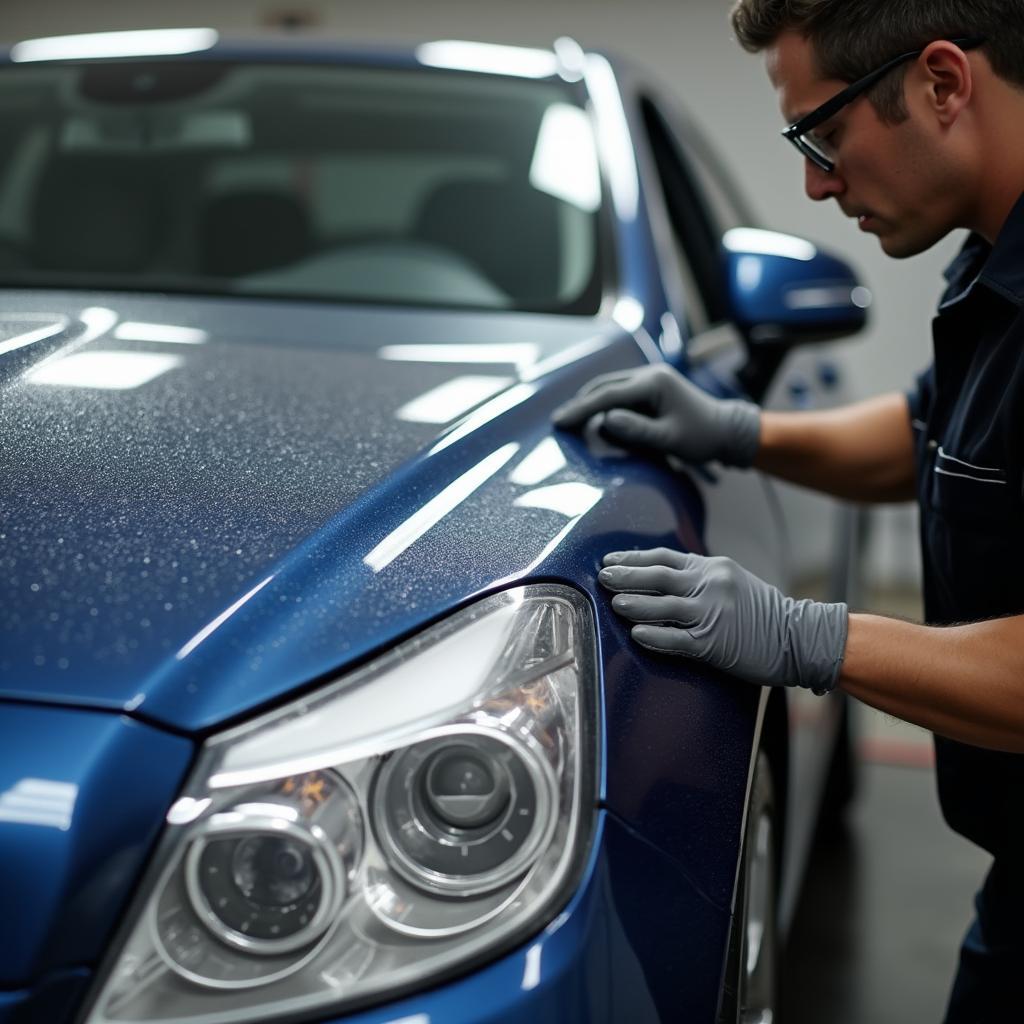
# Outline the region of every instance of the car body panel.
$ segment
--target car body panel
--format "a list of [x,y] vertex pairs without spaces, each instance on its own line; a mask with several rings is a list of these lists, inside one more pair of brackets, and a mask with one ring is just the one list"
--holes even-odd
[[54,969],[95,964],[109,942],[125,900],[154,843],[167,807],[178,791],[192,758],[193,746],[187,739],[167,734],[124,717],[76,709],[0,704],[0,901],[0,988],[17,988]]
[[70,1019],[83,999],[93,976],[91,972],[83,968],[75,968],[53,972],[31,989],[11,991],[0,991],[0,1024],[36,1024],[40,1022],[54,1022]]
[[[516,465],[549,434],[548,413],[593,371],[636,365],[643,360],[635,343],[615,325],[568,325],[555,319],[324,310],[320,317],[245,308],[253,328],[239,340],[240,304],[206,301],[212,316],[195,315],[200,303],[180,299],[159,304],[97,296],[113,311],[108,330],[93,340],[68,340],[59,358],[175,359],[169,370],[134,387],[100,389],[38,382],[39,361],[5,381],[2,420],[12,425],[3,454],[3,603],[14,610],[0,662],[0,696],[78,703],[135,711],[182,729],[199,731],[248,711],[375,649],[535,560],[571,516],[543,506],[543,492],[529,506],[512,504],[532,488],[507,482]],[[368,554],[411,515],[499,449],[507,452],[507,464],[481,480],[424,537],[382,570],[363,563]],[[436,570],[452,540],[499,517],[515,527],[504,549],[480,537],[480,562],[446,574],[442,593]],[[183,345],[117,339],[139,323],[183,326],[210,334],[207,343]],[[562,442],[574,465],[555,469],[546,482],[599,483],[599,465],[572,439]],[[199,643],[195,637],[268,578],[271,584]],[[466,363],[432,362],[431,345],[466,345]],[[503,346],[535,353],[520,367],[487,362]],[[24,298],[42,318],[77,314],[35,295]],[[426,396],[430,408],[402,417],[401,409]],[[573,369],[574,346],[581,344],[591,359]],[[490,401],[477,397],[479,381],[488,386]],[[405,359],[381,358],[398,347]],[[470,381],[468,401],[457,389]]]

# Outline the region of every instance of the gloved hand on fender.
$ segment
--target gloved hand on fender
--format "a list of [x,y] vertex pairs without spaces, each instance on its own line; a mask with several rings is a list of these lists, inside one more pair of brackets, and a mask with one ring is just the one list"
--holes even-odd
[[660,548],[646,551],[613,552],[605,556],[598,581],[615,595],[611,603],[615,612],[633,624],[631,635],[640,645],[655,651],[692,658],[757,685],[803,686],[819,694],[830,692],[838,682],[846,645],[848,622],[848,606],[789,598],[728,558],[699,556]]
[[729,466],[746,467],[751,465],[757,453],[760,439],[760,410],[754,403],[735,399],[718,399],[700,389],[677,371],[664,363],[633,370],[602,375],[589,382],[575,397],[555,411],[553,419],[556,426],[566,429],[580,429],[595,415],[604,414],[600,429],[606,439],[625,448],[647,450],[674,455],[687,462],[698,463],[715,460]]

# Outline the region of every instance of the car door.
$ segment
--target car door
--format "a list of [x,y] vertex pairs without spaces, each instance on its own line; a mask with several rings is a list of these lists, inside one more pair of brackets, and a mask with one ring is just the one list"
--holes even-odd
[[[731,323],[721,267],[721,237],[728,228],[753,224],[750,212],[694,127],[676,120],[650,93],[637,95],[637,119],[649,156],[645,184],[654,221],[661,211],[661,224],[653,224],[667,293],[675,304],[684,340],[681,365],[694,380],[716,393],[736,393],[736,376],[746,357],[744,341]],[[772,482],[756,472],[716,468],[698,483],[707,507],[707,549],[713,554],[725,554],[790,594],[808,590],[807,580],[832,592],[814,594],[835,599],[845,596],[834,592],[849,576],[848,566],[832,563],[850,550],[833,535],[839,521],[830,500]],[[786,689],[785,727],[788,769],[785,835],[788,847],[783,884],[783,919],[788,920],[795,902],[798,882],[813,834],[818,804],[840,718],[841,699],[821,700],[805,690]],[[810,349],[798,355],[793,369],[778,375],[766,397],[765,407],[794,407],[795,381],[803,381],[821,357]],[[804,549],[807,530],[815,535],[810,554]],[[812,404],[816,397],[800,391],[800,405]],[[792,543],[791,536],[801,537],[799,549]]]

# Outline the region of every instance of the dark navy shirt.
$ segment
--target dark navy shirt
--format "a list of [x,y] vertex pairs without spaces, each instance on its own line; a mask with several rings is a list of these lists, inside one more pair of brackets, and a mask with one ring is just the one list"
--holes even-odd
[[[914,433],[924,572],[925,613],[928,624],[945,625],[1024,613],[1024,195],[1014,207],[993,247],[973,234],[946,272],[948,284],[933,324],[934,362],[908,398]],[[1024,851],[1021,805],[1024,794],[1024,756],[985,751],[936,736],[938,786],[943,812],[950,825],[994,854],[1020,856]]]

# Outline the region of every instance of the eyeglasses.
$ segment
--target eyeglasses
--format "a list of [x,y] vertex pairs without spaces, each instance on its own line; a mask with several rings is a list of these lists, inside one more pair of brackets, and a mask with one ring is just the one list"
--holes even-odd
[[[782,131],[782,135],[818,167],[829,174],[834,173],[836,162],[835,150],[828,140],[816,134],[815,129],[833,117],[836,113],[872,87],[891,71],[903,63],[922,55],[925,47],[898,56],[841,91],[816,109]],[[987,38],[980,36],[970,36],[950,40],[965,51],[983,45]]]

